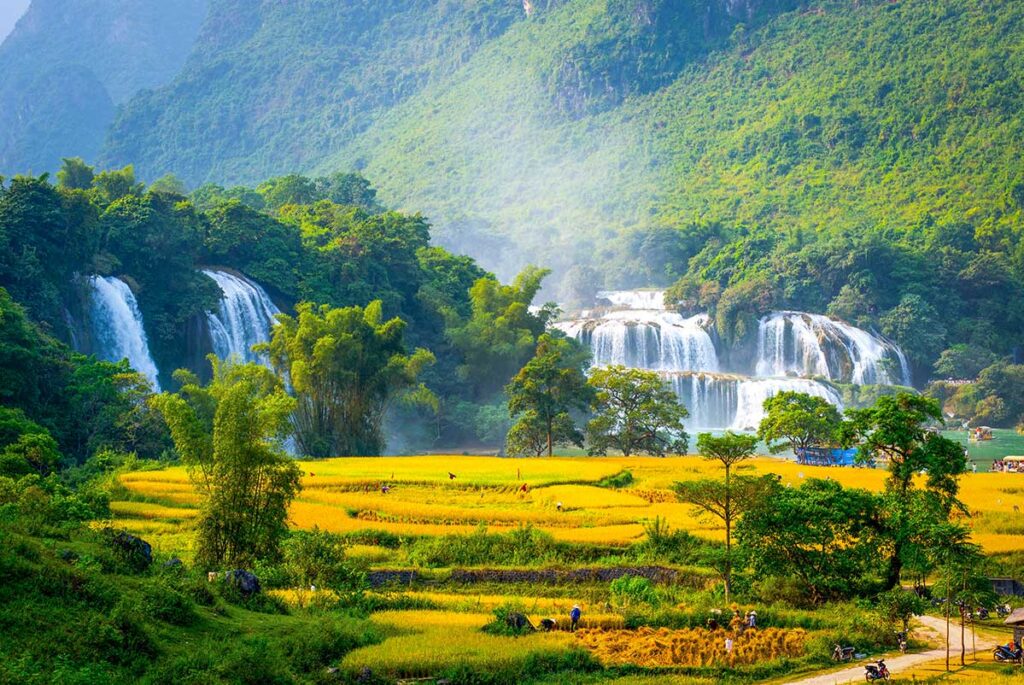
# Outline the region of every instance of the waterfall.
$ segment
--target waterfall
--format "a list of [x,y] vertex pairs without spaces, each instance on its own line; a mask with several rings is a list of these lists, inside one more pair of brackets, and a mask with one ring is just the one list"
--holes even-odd
[[627,290],[625,291],[602,291],[597,293],[597,301],[605,301],[614,307],[620,307],[635,310],[662,310],[666,308],[664,304],[665,290]]
[[91,289],[90,306],[90,320],[95,354],[102,359],[109,361],[128,360],[132,368],[146,376],[153,385],[155,391],[159,391],[158,370],[150,352],[141,314],[136,298],[126,283],[115,277],[90,276],[89,283]]
[[909,364],[898,346],[880,337],[840,321],[836,321],[820,315],[786,311],[774,313],[761,319],[758,330],[756,376],[821,376],[837,381],[858,384],[911,384]]
[[783,391],[794,391],[822,398],[842,409],[841,395],[828,383],[809,378],[814,376],[852,384],[911,384],[909,363],[899,347],[881,336],[821,315],[790,311],[776,312],[761,319],[757,335],[757,357],[753,376],[748,376],[750,368],[731,368],[720,360],[711,334],[712,322],[705,313],[687,318],[664,306],[664,291],[640,290],[599,292],[595,309],[580,312],[575,319],[557,323],[553,326],[591,349],[594,366],[619,365],[656,371],[664,378],[689,411],[688,429],[756,430],[764,416],[763,401]]
[[214,354],[223,359],[233,356],[247,362],[267,363],[266,358],[251,351],[254,345],[269,341],[276,314],[280,312],[261,286],[243,277],[222,271],[204,269],[203,273],[215,281],[223,294],[216,313],[208,313],[208,322]]
[[783,391],[799,392],[823,398],[842,409],[841,399],[834,389],[822,383],[810,379],[788,378],[771,378],[763,379],[734,375],[702,373],[666,374],[666,378],[689,412],[687,425],[693,429],[728,429],[740,431],[756,430],[765,414],[763,406],[765,400]]
[[621,365],[628,367],[670,372],[687,371],[718,371],[719,363],[714,343],[708,331],[710,322],[706,314],[685,318],[673,312],[646,310],[609,311],[599,318],[579,319],[554,325],[592,350],[594,366]]

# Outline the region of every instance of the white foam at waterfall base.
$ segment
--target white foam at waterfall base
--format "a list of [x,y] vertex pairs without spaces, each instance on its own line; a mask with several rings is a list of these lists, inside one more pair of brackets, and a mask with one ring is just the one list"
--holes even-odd
[[710,429],[715,430],[728,429],[742,431],[756,430],[765,414],[763,406],[765,400],[783,391],[799,392],[823,398],[842,409],[841,399],[831,387],[811,379],[787,378],[771,378],[761,379],[730,375],[695,373],[666,374],[666,379],[690,413],[686,423],[689,430]]
[[136,298],[126,283],[115,277],[92,276],[89,280],[91,295],[90,319],[96,355],[102,359],[112,361],[128,360],[133,369],[144,375],[153,385],[155,391],[159,391],[158,370],[150,352],[141,314]]
[[221,271],[204,269],[203,273],[215,281],[223,294],[216,313],[208,313],[208,320],[214,354],[223,359],[233,356],[247,362],[267,363],[266,358],[251,351],[254,345],[269,341],[274,318],[279,311],[261,286],[243,277]]
[[833,389],[819,382],[807,379],[783,378],[785,379],[752,379],[739,382],[737,391],[736,414],[730,426],[733,430],[757,430],[765,414],[764,401],[784,391],[797,392],[825,399],[843,411],[841,399]]
[[[911,385],[909,366],[901,350],[895,345],[867,331],[822,315],[786,311],[776,312],[761,319],[759,324],[757,360],[755,374],[759,377],[794,375],[801,376],[823,376],[832,380],[857,384],[877,384],[890,385],[896,383]],[[887,368],[887,364],[898,364],[900,377],[896,378]]]

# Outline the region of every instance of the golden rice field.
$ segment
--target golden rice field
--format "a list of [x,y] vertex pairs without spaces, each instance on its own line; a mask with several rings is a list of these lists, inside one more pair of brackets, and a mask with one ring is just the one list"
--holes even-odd
[[[724,536],[716,522],[696,516],[691,507],[676,502],[669,488],[673,482],[721,474],[714,464],[698,457],[658,458],[634,457],[525,459],[461,456],[425,456],[419,457],[349,458],[301,462],[303,491],[290,510],[291,525],[300,528],[317,527],[336,532],[375,530],[410,536],[473,532],[482,524],[498,532],[529,523],[560,540],[624,546],[643,537],[644,524],[660,516],[672,527],[715,540]],[[183,467],[130,473],[120,476],[127,496],[111,505],[117,525],[154,536],[159,545],[164,534],[179,534],[195,516],[198,499]],[[981,473],[963,477],[961,497],[973,515],[966,521],[975,529],[975,540],[991,553],[1024,551],[1024,475]],[[805,466],[764,456],[742,464],[738,470],[753,474],[776,473],[786,485],[797,485],[806,478],[832,478],[849,487],[881,490],[886,474],[881,470]],[[632,472],[633,482],[622,490],[597,486],[600,481],[626,470]],[[380,492],[383,485],[390,487],[387,494]]]
[[[748,630],[738,634],[721,631],[709,631],[701,628],[676,630],[647,628],[632,630],[607,630],[598,628],[581,630],[576,633],[577,639],[606,665],[628,664],[659,667],[680,666],[747,665],[784,657],[797,657],[803,655],[807,634],[803,629],[786,630],[774,628]],[[732,640],[731,651],[726,648],[726,639]]]
[[492,620],[493,615],[436,611],[390,611],[374,614],[370,620],[392,636],[380,643],[352,651],[342,660],[341,667],[349,672],[359,672],[366,667],[376,674],[386,674],[396,678],[430,677],[455,663],[473,670],[501,669],[507,672],[515,672],[517,666],[528,658],[567,652],[574,644],[573,635],[567,632],[540,633],[521,638],[489,635],[480,628]]

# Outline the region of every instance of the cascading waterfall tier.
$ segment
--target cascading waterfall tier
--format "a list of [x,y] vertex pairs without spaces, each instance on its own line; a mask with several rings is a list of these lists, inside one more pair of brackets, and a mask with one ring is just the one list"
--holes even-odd
[[632,310],[665,310],[665,290],[626,290],[624,291],[601,291],[597,293],[597,300],[601,303],[607,303],[613,307],[619,307]]
[[898,346],[878,336],[840,321],[833,320],[825,316],[799,312],[776,312],[761,319],[758,330],[756,376],[820,376],[836,381],[856,384],[911,385],[910,370],[906,358]]
[[758,331],[756,369],[751,377],[748,369],[732,368],[721,361],[711,334],[712,322],[706,314],[685,318],[664,305],[664,290],[605,291],[597,295],[597,308],[580,313],[577,318],[555,324],[558,329],[592,349],[594,366],[620,365],[656,371],[665,377],[690,413],[687,425],[697,429],[755,430],[764,416],[763,402],[782,391],[800,392],[825,399],[842,409],[841,396],[833,386],[814,377],[852,384],[911,384],[909,365],[900,348],[882,337],[825,316],[794,312],[777,312],[762,318]]
[[752,378],[740,375],[684,372],[664,374],[674,391],[689,411],[688,425],[693,428],[728,429],[740,431],[756,430],[765,414],[763,407],[764,401],[783,391],[798,392],[822,398],[842,409],[841,399],[834,389],[825,384],[810,379],[794,378]]
[[708,331],[710,320],[706,315],[685,318],[673,312],[654,310],[612,310],[597,318],[586,318],[555,324],[558,329],[592,349],[594,366],[622,365],[627,367],[661,371],[718,371],[719,363],[714,343]]
[[223,295],[216,312],[207,314],[213,351],[220,358],[235,357],[247,362],[268,363],[264,355],[259,355],[252,350],[252,346],[269,341],[271,330],[275,322],[275,316],[280,312],[260,285],[241,276],[218,270],[204,270],[203,273],[215,281],[222,291]]
[[150,352],[140,309],[133,293],[125,282],[115,277],[91,276],[88,280],[90,295],[89,316],[94,352],[99,358],[109,361],[128,360],[131,367],[149,379],[156,391],[160,390],[157,367]]

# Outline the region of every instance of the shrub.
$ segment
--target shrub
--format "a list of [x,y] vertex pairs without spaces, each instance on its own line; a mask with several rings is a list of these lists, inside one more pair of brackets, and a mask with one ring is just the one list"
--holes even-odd
[[612,581],[609,588],[612,602],[619,607],[628,609],[639,604],[644,604],[650,607],[656,607],[661,603],[654,585],[646,578],[635,576],[625,575]]
[[152,616],[157,619],[174,625],[185,626],[192,624],[197,618],[194,603],[186,595],[171,587],[163,581],[158,580],[150,583],[144,588],[143,597],[143,604],[146,614]]

